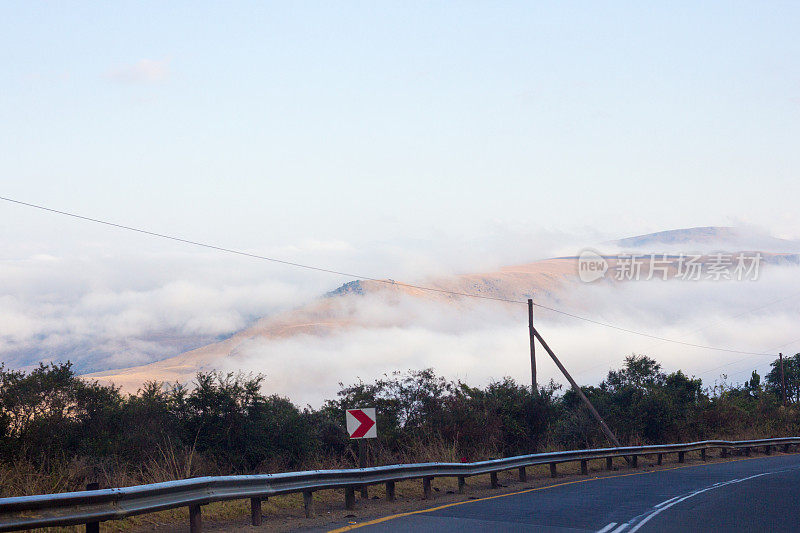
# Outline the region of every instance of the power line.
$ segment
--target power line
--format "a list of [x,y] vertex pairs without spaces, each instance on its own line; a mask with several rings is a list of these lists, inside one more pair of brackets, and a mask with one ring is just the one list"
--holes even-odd
[[[800,293],[795,293],[770,301],[754,308],[749,309],[734,315],[728,318],[736,318],[765,308],[780,302],[800,296]],[[745,357],[701,372],[696,375],[703,375],[725,367],[751,359],[750,357]],[[576,374],[583,374],[589,371],[606,365],[607,361],[581,370]],[[718,320],[708,325],[706,325],[691,331],[690,333],[696,333],[709,328],[715,323],[722,322]],[[800,341],[800,339],[795,340],[770,349],[769,352],[773,352],[776,350]],[[664,343],[664,341],[652,344],[649,348],[643,350],[643,352],[648,352],[654,348]],[[774,357],[774,353],[765,353],[760,355],[770,356]]]
[[621,327],[563,311],[557,309],[533,303],[538,307],[580,320],[621,331],[666,342],[704,349],[733,353],[752,355],[761,355],[766,356],[770,354],[759,352],[753,352],[714,347],[705,345],[690,343],[658,336]]
[[[727,318],[728,320],[742,316],[765,308],[784,301],[800,296],[800,291],[762,304],[757,307],[748,309]],[[693,330],[688,334],[693,334],[707,329],[717,323],[721,323],[723,320],[715,320],[710,323]],[[648,351],[662,343],[654,343],[651,347],[647,349]]]
[[[727,363],[723,365],[704,371],[697,375],[703,375],[720,369],[724,367],[728,366],[745,361],[751,359],[747,356],[746,358],[738,359],[732,362]],[[774,351],[796,343],[800,342],[800,338],[794,340],[775,347],[770,349],[770,351]],[[759,365],[766,364],[766,362],[762,362],[764,363],[759,363]],[[737,372],[740,373],[744,371],[744,370]],[[774,357],[774,353],[770,355]]]
[[64,211],[0,196],[1,200],[45,211],[117,228],[205,248],[267,261],[290,266],[352,278],[405,287],[460,296],[521,304],[527,304],[527,302],[483,295],[472,294],[398,282],[392,280],[373,278],[345,272],[288,261],[219,246],[146,230]]
[[[103,220],[6,197],[0,196],[0,200],[44,211],[142,234],[200,247],[304,269],[385,284],[456,296],[527,305],[526,301],[455,291],[364,276],[346,272],[293,262],[192,240]],[[658,336],[625,328],[585,317],[533,302],[534,306],[582,321],[636,335],[681,345],[709,350],[750,355],[771,355],[765,353],[742,351],[690,343]]]

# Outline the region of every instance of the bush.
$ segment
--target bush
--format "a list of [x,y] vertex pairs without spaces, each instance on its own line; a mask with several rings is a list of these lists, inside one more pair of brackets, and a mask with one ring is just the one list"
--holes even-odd
[[[70,364],[42,364],[28,373],[0,366],[0,459],[6,466],[6,491],[42,487],[47,490],[81,489],[83,480],[104,474],[106,485],[164,480],[195,475],[264,472],[309,468],[355,466],[357,453],[344,428],[345,408],[377,407],[379,439],[368,446],[374,460],[381,463],[438,460],[473,460],[537,452],[550,448],[587,448],[609,444],[574,390],[561,392],[555,382],[533,391],[508,377],[479,388],[447,380],[430,369],[388,374],[370,383],[341,384],[336,399],[327,401],[320,410],[299,409],[286,398],[262,393],[263,375],[198,373],[193,387],[149,382],[135,394],[122,394],[119,389],[77,378]],[[612,370],[598,386],[582,388],[623,444],[656,444],[710,438],[748,438],[796,434],[800,428],[800,376],[800,353],[784,361],[790,407],[781,406],[779,369],[776,363],[763,384],[757,373],[742,385],[719,384],[704,390],[702,382],[679,371],[666,374],[655,360],[642,355],[628,356],[622,369]],[[47,481],[33,484],[34,472]]]

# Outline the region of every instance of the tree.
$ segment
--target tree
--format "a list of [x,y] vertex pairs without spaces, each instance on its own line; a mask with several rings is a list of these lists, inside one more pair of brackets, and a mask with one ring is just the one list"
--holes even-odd
[[661,365],[650,357],[643,355],[632,354],[631,356],[626,357],[623,369],[609,371],[608,375],[605,381],[601,383],[601,387],[612,392],[624,389],[629,387],[640,390],[645,390],[654,386],[663,385],[667,376],[661,370]]
[[[611,370],[599,387],[587,387],[581,388],[621,441],[630,443],[647,442],[653,443],[678,440],[687,434],[693,432],[693,425],[700,402],[704,399],[701,380],[688,377],[680,371],[669,374],[663,372],[659,363],[647,356],[634,354],[625,359],[625,365],[620,370]],[[565,418],[569,425],[562,425],[562,429],[581,432],[581,438],[588,445],[600,444],[605,440],[572,390],[564,394]],[[575,442],[576,438],[572,436],[564,438],[564,442]]]
[[757,371],[753,369],[750,380],[747,381],[744,386],[745,390],[753,397],[757,397],[761,394],[762,390],[761,382],[761,378]]
[[[784,357],[783,362],[787,401],[794,403],[800,402],[800,352],[791,357]],[[780,362],[780,359],[775,359],[771,364],[771,369],[765,378],[766,383],[765,387],[766,391],[775,396],[781,402],[783,397]]]

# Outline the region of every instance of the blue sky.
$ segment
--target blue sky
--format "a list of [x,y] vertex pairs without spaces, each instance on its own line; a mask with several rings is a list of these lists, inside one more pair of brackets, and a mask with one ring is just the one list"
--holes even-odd
[[[4,195],[160,230],[246,247],[286,245],[307,239],[356,241],[443,238],[508,226],[623,235],[694,225],[757,224],[785,236],[796,236],[800,126],[800,41],[796,37],[800,8],[796,3],[693,2],[399,3],[5,2],[0,7],[2,61],[0,111],[0,178]],[[54,223],[65,238],[84,239],[86,227],[3,205],[0,220],[45,246]]]
[[[586,243],[675,228],[712,225],[750,225],[782,237],[799,239],[800,155],[800,4],[793,2],[362,2],[19,2],[0,2],[0,195],[197,240],[375,277],[414,281],[449,272],[473,272],[579,250]],[[92,225],[0,202],[0,356],[13,366],[54,356],[76,358],[85,370],[141,364],[229,334],[261,316],[294,307],[348,280],[215,253]],[[591,312],[634,328],[680,338],[696,325],[666,324],[659,310],[669,299],[625,293],[618,302],[641,307],[597,303]],[[797,313],[765,321],[762,327],[717,327],[697,342],[767,349],[793,338]],[[795,289],[792,272],[774,283],[712,298],[684,287],[686,301],[708,300],[702,316],[741,312]],[[598,356],[594,338],[569,326],[555,340],[570,348],[570,339],[592,338],[591,347],[572,346],[583,366]],[[612,337],[602,357],[621,357],[643,345]],[[509,337],[505,330],[475,342],[477,354]],[[525,327],[516,340],[509,353],[527,349]],[[447,338],[447,350],[464,344],[461,333]],[[656,309],[650,322],[641,318],[645,307]],[[738,370],[749,376],[750,360]]]

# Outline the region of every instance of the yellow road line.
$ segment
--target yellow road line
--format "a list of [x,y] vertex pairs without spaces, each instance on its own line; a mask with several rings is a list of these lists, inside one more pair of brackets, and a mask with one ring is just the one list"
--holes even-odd
[[[427,513],[443,509],[461,505],[528,493],[562,486],[606,479],[611,479],[631,476],[644,475],[673,470],[713,465],[723,463],[757,459],[770,456],[765,455],[762,457],[748,457],[712,463],[703,463],[695,465],[687,465],[668,468],[655,469],[647,472],[638,472],[609,476],[600,476],[549,485],[503,494],[451,503],[427,509],[419,510],[396,514],[357,524],[353,524],[329,531],[328,533],[339,533],[348,531],[359,528],[364,526],[373,525],[395,519],[413,515]],[[797,453],[784,453],[783,456],[790,455],[797,455]],[[774,455],[771,457],[778,457],[778,455]]]

